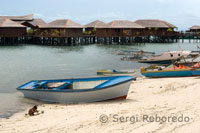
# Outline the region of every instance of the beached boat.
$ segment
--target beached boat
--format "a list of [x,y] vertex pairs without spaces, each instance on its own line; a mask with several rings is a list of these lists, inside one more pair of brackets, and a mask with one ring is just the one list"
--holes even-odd
[[133,70],[135,71],[118,71],[114,69],[108,69],[104,70],[99,70],[97,71],[97,75],[131,75],[137,71]]
[[155,78],[160,77],[183,77],[196,76],[200,76],[200,63],[198,63],[194,64],[194,65],[190,67],[180,64],[176,64],[175,66],[175,64],[165,67],[167,66],[151,66],[147,68],[141,67],[140,71],[142,75],[143,75],[147,77]]
[[134,78],[130,76],[116,76],[112,77],[102,77],[86,78],[74,79],[52,80],[35,80],[24,84],[17,88],[17,90],[22,92],[24,95],[24,97],[35,99],[43,101],[53,102],[66,103],[92,102],[108,100],[115,99],[126,99],[127,94],[131,83]]
[[191,69],[186,69],[188,68],[184,69],[179,69],[165,70],[161,70],[157,69],[156,71],[156,69],[152,70],[144,70],[146,69],[142,67],[141,70],[141,74],[145,76],[146,77],[156,78],[169,77],[185,77],[192,76],[192,74]]
[[186,58],[193,52],[191,51],[172,51],[168,52],[164,52],[163,54],[159,55],[157,55],[149,57],[143,59],[138,61],[138,62],[142,63],[146,63],[159,64],[171,64],[175,61],[177,61],[181,59],[182,58]]

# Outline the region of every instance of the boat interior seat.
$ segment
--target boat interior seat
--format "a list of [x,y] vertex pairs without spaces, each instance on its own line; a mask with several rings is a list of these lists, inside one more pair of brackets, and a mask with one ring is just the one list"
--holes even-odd
[[45,85],[49,82],[45,81],[38,81],[40,82],[36,82],[32,85],[32,89],[39,89],[44,87],[44,89],[46,89]]
[[73,89],[73,82],[71,81],[67,81],[69,82],[62,82],[64,83],[59,86],[52,86],[54,87],[48,86],[48,89],[58,90],[69,89]]
[[73,82],[72,81],[58,82],[53,82],[42,81],[38,82],[35,82],[32,87],[32,89],[52,89],[56,90],[63,89],[73,89],[73,85],[72,84]]

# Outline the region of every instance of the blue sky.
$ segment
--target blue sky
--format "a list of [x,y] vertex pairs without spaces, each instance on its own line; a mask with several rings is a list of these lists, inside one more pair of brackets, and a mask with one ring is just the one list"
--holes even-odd
[[71,19],[83,25],[88,23],[97,19],[107,22],[114,20],[124,19],[125,20],[131,20],[133,21],[137,19],[160,19],[165,20],[179,27],[179,30],[184,30],[194,25],[200,25],[200,0],[8,0],[4,1],[2,0],[0,6],[0,15],[17,15],[34,14],[36,18],[41,18],[48,22],[57,19]]

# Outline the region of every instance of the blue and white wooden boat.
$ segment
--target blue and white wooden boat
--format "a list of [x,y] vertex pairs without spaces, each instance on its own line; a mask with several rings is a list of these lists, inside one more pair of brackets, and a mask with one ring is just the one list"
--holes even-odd
[[21,91],[24,95],[24,97],[35,99],[43,101],[53,102],[66,103],[94,102],[115,99],[126,99],[129,89],[131,83],[134,78],[130,76],[115,76],[113,77],[100,77],[88,78],[72,79],[50,80],[35,80],[24,84],[17,88],[17,90]]

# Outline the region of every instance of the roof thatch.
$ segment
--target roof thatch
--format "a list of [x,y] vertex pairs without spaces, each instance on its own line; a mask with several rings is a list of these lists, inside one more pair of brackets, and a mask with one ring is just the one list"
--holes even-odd
[[29,14],[31,15],[19,16],[0,16],[0,19],[9,19],[15,21],[29,21],[33,20],[33,14]]
[[7,19],[0,19],[0,26],[1,28],[5,27],[3,28],[7,27],[5,28],[12,27],[16,27],[14,28],[19,27],[23,28],[26,27],[22,25],[11,20]]
[[139,29],[144,28],[144,27],[131,21],[127,20],[115,20],[107,24],[111,27],[109,28],[135,28]]
[[162,20],[152,19],[142,19],[140,20],[136,20],[135,23],[136,23],[143,26],[147,28],[175,28],[177,27],[167,22]]
[[110,26],[104,22],[99,20],[95,20],[97,21],[94,21],[85,25],[85,27],[92,28],[110,28]]
[[38,27],[41,28],[83,28],[85,27],[77,23],[72,21],[73,20],[65,19],[58,19],[60,20],[56,20],[44,25]]
[[200,30],[200,26],[199,25],[195,25],[189,28],[191,30]]
[[34,20],[26,23],[29,23],[34,26],[41,26],[47,24],[44,20],[40,19],[32,19]]

